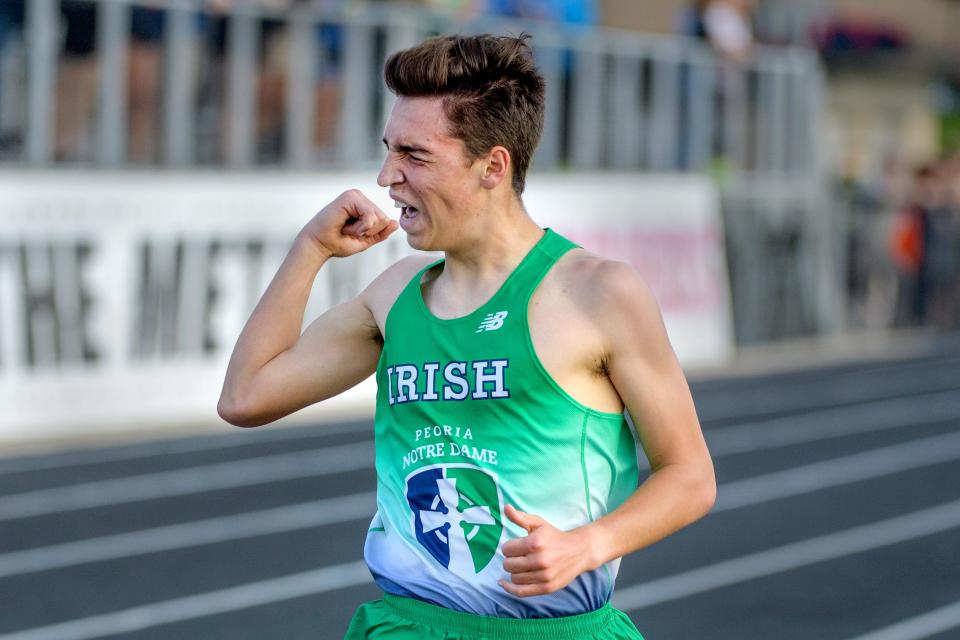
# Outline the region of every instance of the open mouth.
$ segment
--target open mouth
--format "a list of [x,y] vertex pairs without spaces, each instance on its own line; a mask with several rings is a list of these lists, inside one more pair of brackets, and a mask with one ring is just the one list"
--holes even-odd
[[400,209],[400,225],[405,231],[409,229],[420,212],[417,208],[402,200],[394,199],[394,203],[395,207]]

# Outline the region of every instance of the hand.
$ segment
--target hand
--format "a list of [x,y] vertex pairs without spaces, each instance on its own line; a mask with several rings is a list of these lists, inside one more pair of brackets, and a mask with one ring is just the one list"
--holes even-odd
[[593,569],[591,549],[592,540],[588,531],[583,527],[566,532],[557,529],[539,516],[524,513],[507,504],[504,514],[512,521],[528,531],[527,537],[510,540],[501,546],[505,557],[503,568],[511,574],[511,581],[500,580],[499,584],[509,593],[522,597],[551,593],[562,588],[583,572]]
[[300,234],[301,238],[307,241],[325,257],[345,257],[363,251],[384,240],[399,227],[398,223],[390,218],[359,191],[354,189],[344,192],[319,212],[305,225]]

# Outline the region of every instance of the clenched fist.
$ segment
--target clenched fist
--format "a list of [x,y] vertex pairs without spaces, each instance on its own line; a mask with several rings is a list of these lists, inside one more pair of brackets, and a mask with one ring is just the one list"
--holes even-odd
[[516,596],[525,597],[550,593],[562,589],[582,573],[597,568],[598,564],[593,559],[592,547],[594,543],[586,526],[568,531],[561,531],[539,516],[522,512],[511,505],[506,505],[504,512],[509,519],[527,530],[528,536],[510,540],[503,544],[501,549],[505,557],[502,568],[510,574],[510,580],[501,579],[499,583],[504,590]]
[[346,257],[363,251],[389,237],[398,227],[398,223],[390,218],[372,202],[358,190],[352,189],[344,192],[315,215],[303,228],[300,233],[300,239],[309,243],[325,257]]

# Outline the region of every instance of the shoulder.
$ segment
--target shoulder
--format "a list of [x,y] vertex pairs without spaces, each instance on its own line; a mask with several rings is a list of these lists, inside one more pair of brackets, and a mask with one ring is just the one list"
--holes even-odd
[[398,288],[402,289],[417,273],[430,264],[443,257],[433,254],[418,253],[401,259],[384,269],[368,286],[361,295],[379,295],[385,291]]
[[565,294],[575,302],[593,310],[595,314],[619,316],[624,313],[659,314],[659,309],[650,288],[638,272],[631,266],[622,262],[601,257],[583,250],[572,250],[558,262],[555,269],[555,282],[562,287]]
[[359,296],[363,303],[368,307],[380,324],[404,288],[422,269],[438,260],[441,256],[433,254],[416,254],[402,259],[389,266],[375,278]]
[[621,350],[627,345],[640,341],[649,345],[666,336],[660,308],[649,286],[635,268],[625,263],[601,257],[583,250],[573,250],[558,261],[553,276],[553,293],[566,299],[566,304],[574,307],[590,319],[590,323],[597,332],[606,352]]

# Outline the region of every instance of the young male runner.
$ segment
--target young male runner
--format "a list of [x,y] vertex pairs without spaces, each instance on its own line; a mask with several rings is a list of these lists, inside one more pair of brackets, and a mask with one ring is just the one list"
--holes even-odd
[[[386,83],[398,97],[385,129],[386,158],[378,179],[401,209],[399,224],[413,248],[445,252],[445,260],[411,256],[388,268],[356,298],[329,310],[300,333],[305,304],[316,274],[330,258],[353,255],[388,238],[399,226],[358,191],[345,192],[307,222],[242,332],[228,369],[218,411],[232,424],[255,427],[342,392],[376,372],[378,387],[375,425],[378,509],[367,535],[365,558],[384,598],[359,607],[351,623],[347,638],[641,639],[629,618],[609,605],[620,557],[656,542],[706,514],[715,500],[715,476],[686,382],[669,343],[654,298],[631,267],[590,254],[529,218],[521,200],[525,174],[543,125],[543,85],[525,38],[440,36],[392,56],[385,66]],[[634,435],[623,416],[628,409],[653,472],[639,489]]]

